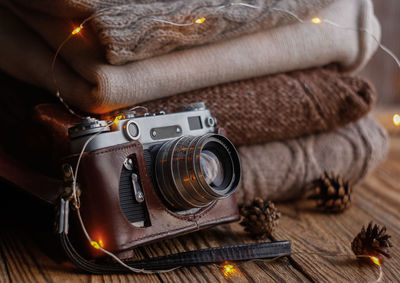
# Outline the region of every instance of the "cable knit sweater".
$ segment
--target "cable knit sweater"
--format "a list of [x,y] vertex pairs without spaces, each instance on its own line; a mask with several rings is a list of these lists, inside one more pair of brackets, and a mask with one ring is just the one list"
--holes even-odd
[[258,145],[240,147],[239,152],[241,159],[243,177],[236,194],[239,203],[249,203],[255,196],[273,200],[286,200],[295,198],[300,196],[306,186],[313,180],[319,177],[326,170],[340,175],[354,185],[374,169],[385,158],[388,147],[388,138],[384,129],[371,117],[367,117],[357,122],[331,133],[326,133],[278,142],[274,142]]
[[[14,0],[14,3],[18,3],[30,9],[35,9],[57,17],[82,18],[95,14],[92,24],[101,43],[105,47],[108,61],[112,64],[123,64],[127,62],[151,57],[167,53],[173,50],[188,47],[201,45],[211,42],[232,38],[262,30],[293,23],[296,18],[286,13],[276,11],[280,9],[284,9],[306,18],[317,13],[322,8],[333,2],[333,0],[256,0],[248,1],[226,0],[169,0],[165,1],[153,0],[72,0],[28,1]],[[197,18],[206,18],[205,22],[200,25],[196,24],[181,27],[156,20],[155,19],[181,24],[193,23]]]
[[[92,33],[88,28],[68,42],[62,50],[56,65],[55,74],[63,98],[72,105],[87,112],[102,113],[139,103],[222,83],[324,65],[334,62],[338,62],[343,70],[354,71],[364,66],[376,49],[377,44],[369,34],[359,31],[339,29],[325,23],[316,25],[308,21],[304,23],[294,23],[290,25],[283,25],[240,36],[141,60],[118,66],[108,65],[96,33]],[[0,68],[20,79],[46,88],[55,93],[55,89],[50,70],[50,64],[55,50],[71,31],[73,27],[70,22],[41,13],[17,7],[12,10],[18,17],[12,15],[9,10],[0,9]],[[338,0],[319,11],[318,15],[325,19],[330,19],[344,26],[365,29],[379,38],[380,34],[379,25],[373,13],[371,0]],[[281,14],[278,10],[272,14]]]

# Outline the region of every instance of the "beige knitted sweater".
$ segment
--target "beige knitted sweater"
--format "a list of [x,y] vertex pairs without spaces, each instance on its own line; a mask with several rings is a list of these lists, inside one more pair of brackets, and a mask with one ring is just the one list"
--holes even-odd
[[[57,17],[82,18],[96,14],[91,23],[99,40],[105,48],[108,62],[112,64],[122,64],[132,61],[151,57],[186,47],[202,45],[211,42],[223,40],[254,32],[288,24],[294,22],[295,18],[289,14],[278,11],[283,9],[291,11],[300,17],[309,17],[316,14],[321,9],[334,1],[332,0],[266,0],[239,1],[235,0],[169,0],[165,1],[153,0],[61,0],[29,1],[13,0],[21,5],[30,9],[35,9]],[[206,18],[205,23],[201,24],[186,25],[194,22],[197,18]],[[181,26],[169,24],[164,21],[185,25]]]
[[306,137],[251,146],[244,146],[239,148],[243,175],[241,182],[236,194],[239,203],[249,203],[255,196],[273,200],[286,200],[295,198],[300,196],[307,185],[312,181],[322,175],[324,171],[334,172],[354,184],[358,183],[380,163],[385,159],[388,147],[388,139],[385,131],[373,118],[369,116],[334,132],[307,136]]
[[[364,66],[378,46],[368,33],[336,28],[328,24],[316,25],[308,22],[281,26],[205,45],[177,51],[120,66],[114,66],[107,63],[102,49],[95,36],[87,29],[82,31],[82,35],[70,41],[64,48],[56,65],[56,77],[63,96],[69,103],[84,111],[100,113],[183,92],[232,81],[327,64],[333,62],[339,63],[345,71],[355,71]],[[54,51],[71,31],[72,27],[68,22],[30,10],[18,9],[13,10],[19,17],[10,14],[9,10],[0,9],[0,68],[17,78],[46,88],[55,93],[55,89],[50,72],[50,64]],[[380,37],[379,24],[374,16],[371,0],[337,0],[319,12],[319,16],[335,21],[344,26],[363,28]],[[30,27],[23,25],[22,20]]]

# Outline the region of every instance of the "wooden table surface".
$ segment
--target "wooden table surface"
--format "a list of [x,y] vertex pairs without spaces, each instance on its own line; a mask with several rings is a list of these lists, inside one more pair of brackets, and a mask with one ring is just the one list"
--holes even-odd
[[[119,275],[90,275],[78,270],[70,263],[61,257],[59,249],[54,241],[49,237],[52,223],[52,208],[38,205],[36,201],[26,196],[14,188],[2,184],[3,195],[0,211],[0,282],[161,282],[318,282],[373,282],[378,276],[378,268],[372,264],[360,262],[351,256],[329,257],[326,253],[352,254],[350,244],[355,235],[360,231],[362,225],[372,221],[387,227],[388,233],[392,235],[392,258],[383,262],[383,282],[400,282],[400,135],[392,135],[391,145],[387,160],[362,184],[354,188],[353,203],[350,209],[339,215],[325,214],[317,212],[305,201],[278,204],[278,208],[282,211],[282,216],[279,224],[273,235],[273,240],[291,240],[294,254],[288,258],[282,258],[273,262],[257,261],[234,264],[236,272],[225,278],[220,265],[202,265],[178,270],[163,274],[145,275],[137,274]],[[138,256],[153,256],[200,248],[254,241],[246,235],[238,224],[234,223],[213,228],[138,249]]]

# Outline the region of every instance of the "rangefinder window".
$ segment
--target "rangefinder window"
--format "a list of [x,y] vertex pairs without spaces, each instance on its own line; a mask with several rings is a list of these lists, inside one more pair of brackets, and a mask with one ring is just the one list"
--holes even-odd
[[172,125],[174,126],[161,127],[157,128],[153,128],[150,130],[150,134],[153,140],[163,140],[167,139],[174,138],[178,137],[182,135],[182,128],[178,125]]
[[201,117],[199,116],[194,116],[192,117],[188,117],[188,121],[190,130],[198,130],[203,128],[202,125]]

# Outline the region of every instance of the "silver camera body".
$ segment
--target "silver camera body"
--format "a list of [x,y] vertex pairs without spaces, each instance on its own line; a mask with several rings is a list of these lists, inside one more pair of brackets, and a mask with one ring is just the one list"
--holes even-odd
[[[202,102],[185,105],[182,112],[167,114],[163,111],[151,115],[147,112],[142,116],[136,116],[136,112],[130,111],[117,115],[114,121],[99,120],[91,118],[84,118],[81,123],[69,129],[71,154],[80,154],[84,148],[86,152],[91,152],[105,148],[109,148],[134,141],[141,145],[140,154],[144,156],[146,169],[155,189],[163,200],[166,206],[176,211],[188,211],[208,206],[217,200],[230,196],[237,189],[241,174],[240,162],[238,154],[233,144],[223,135],[215,133],[216,120]],[[121,207],[131,223],[146,223],[143,191],[140,170],[137,158],[127,156],[121,165],[120,188]],[[130,196],[133,190],[134,195]]]
[[70,148],[70,152],[74,154],[79,153],[82,149],[87,140],[100,131],[102,132],[89,142],[85,150],[88,152],[103,148],[125,143],[134,140],[140,142],[145,150],[154,144],[160,143],[183,136],[200,136],[215,131],[216,120],[205,106],[203,102],[199,102],[183,106],[183,112],[167,114],[163,111],[152,114],[146,113],[142,116],[137,116],[134,111],[128,111],[117,116],[117,121],[111,125],[104,120],[98,120],[90,117],[84,118],[81,123],[69,129],[69,135],[71,139]]

